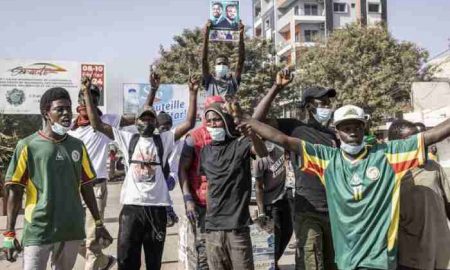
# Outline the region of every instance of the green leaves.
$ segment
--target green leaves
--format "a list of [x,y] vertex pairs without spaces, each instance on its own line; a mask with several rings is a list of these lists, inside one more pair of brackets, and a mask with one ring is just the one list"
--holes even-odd
[[374,125],[380,124],[382,120],[394,116],[395,112],[402,111],[409,108],[409,95],[412,82],[423,78],[429,75],[427,71],[420,72],[420,69],[429,55],[426,51],[409,42],[399,42],[392,37],[384,26],[380,25],[365,28],[353,23],[340,30],[335,30],[330,36],[326,42],[311,48],[302,48],[297,61],[297,70],[299,71],[294,83],[297,87],[302,88],[313,85],[320,85],[328,87],[334,87],[337,91],[336,105],[353,104],[363,107],[367,112],[371,112]]

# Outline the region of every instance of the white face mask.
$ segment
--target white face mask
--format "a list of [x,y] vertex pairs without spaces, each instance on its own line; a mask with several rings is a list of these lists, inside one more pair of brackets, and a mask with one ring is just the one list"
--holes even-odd
[[221,78],[225,77],[228,73],[229,69],[228,71],[228,66],[224,65],[216,65],[215,68],[215,72],[217,77]]
[[215,128],[207,127],[207,129],[213,141],[224,141],[226,133],[224,128]]
[[267,141],[265,143],[266,148],[268,152],[272,152],[275,147],[275,144],[271,143],[273,142]]
[[340,148],[345,152],[348,154],[352,155],[356,155],[356,154],[360,153],[365,146],[365,142],[364,141],[359,145],[351,145],[344,143],[346,142],[341,141],[341,143]]
[[313,115],[317,122],[322,123],[324,123],[330,120],[332,112],[332,110],[328,108],[316,108],[316,113],[314,114]]
[[58,123],[53,123],[51,126],[52,131],[57,134],[62,136],[66,134],[70,129],[70,127],[65,127]]

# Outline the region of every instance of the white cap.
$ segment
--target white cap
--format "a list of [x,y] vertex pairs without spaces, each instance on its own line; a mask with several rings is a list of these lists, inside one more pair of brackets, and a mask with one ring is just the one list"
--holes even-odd
[[364,114],[364,110],[359,107],[352,105],[346,105],[342,107],[341,107],[334,112],[334,125],[336,126],[340,123],[344,121],[351,120],[358,120],[364,123],[364,125],[367,121],[367,117],[365,113]]

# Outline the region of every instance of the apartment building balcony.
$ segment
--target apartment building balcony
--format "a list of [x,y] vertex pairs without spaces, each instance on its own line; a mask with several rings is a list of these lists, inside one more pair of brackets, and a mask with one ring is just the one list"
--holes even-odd
[[259,16],[255,18],[254,23],[254,28],[261,28],[262,26],[262,17],[260,14]]
[[305,13],[303,12],[298,12],[294,9],[292,9],[281,17],[278,21],[277,24],[277,31],[280,32],[285,32],[289,30],[289,27],[291,22],[295,24],[302,23],[324,23],[326,19],[324,14],[316,15],[303,14]]
[[294,44],[290,41],[280,41],[276,46],[277,55],[280,56],[282,56],[286,54],[291,53],[293,45]]
[[293,2],[297,0],[276,0],[276,4],[277,8],[284,8],[286,7]]

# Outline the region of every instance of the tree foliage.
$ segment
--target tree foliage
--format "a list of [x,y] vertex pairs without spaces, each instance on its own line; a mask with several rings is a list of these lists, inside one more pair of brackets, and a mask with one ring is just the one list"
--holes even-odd
[[41,115],[14,115],[0,114],[0,170],[6,168],[12,155],[18,140],[27,136],[31,134],[40,128],[41,124]]
[[[261,39],[253,39],[247,37],[245,41],[246,51],[245,63],[238,95],[239,100],[242,106],[247,112],[251,112],[258,102],[264,95],[266,90],[273,84],[276,73],[281,67],[276,65],[273,53],[272,43]],[[153,63],[161,74],[162,83],[171,83],[184,84],[188,81],[189,73],[196,73],[201,74],[201,65],[203,34],[201,28],[197,28],[192,30],[186,29],[179,35],[173,37],[174,42],[167,50],[161,46],[160,51],[160,58]],[[214,69],[214,61],[216,57],[221,54],[228,55],[232,64],[231,69],[234,70],[238,60],[238,45],[235,43],[215,42],[211,42],[209,46],[209,58],[210,70]],[[296,97],[294,92],[288,91],[283,91],[276,101],[285,100],[289,100]],[[270,112],[275,115],[279,114],[281,110],[278,106]]]
[[426,51],[409,42],[399,42],[392,37],[384,26],[362,27],[356,24],[352,24],[340,30],[336,30],[329,36],[328,40],[310,48],[305,48],[300,51],[300,56],[297,62],[297,74],[294,84],[298,87],[302,88],[313,85],[321,85],[335,88],[337,92],[336,105],[354,104],[363,107],[365,111],[371,114],[374,124],[380,124],[382,120],[393,116],[395,112],[409,110],[411,83],[422,79],[429,75],[427,71],[420,69],[429,55]]

